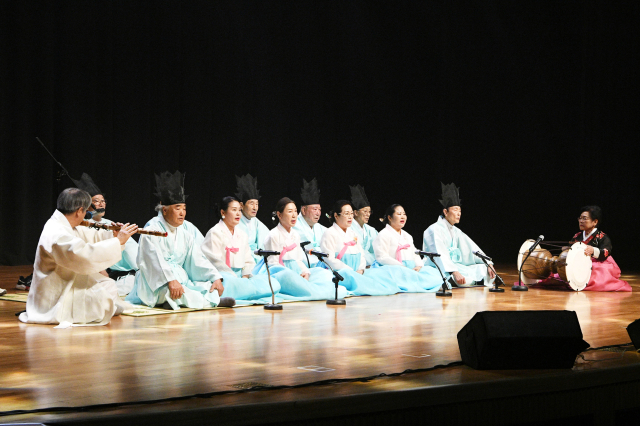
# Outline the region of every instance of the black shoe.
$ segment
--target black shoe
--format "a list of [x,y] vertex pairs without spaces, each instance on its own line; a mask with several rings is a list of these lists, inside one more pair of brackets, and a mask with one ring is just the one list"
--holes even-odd
[[219,302],[217,306],[220,307],[233,307],[235,304],[235,299],[231,297],[221,297]]
[[33,274],[30,275],[26,277],[20,276],[18,282],[16,286],[16,289],[29,291],[32,280]]

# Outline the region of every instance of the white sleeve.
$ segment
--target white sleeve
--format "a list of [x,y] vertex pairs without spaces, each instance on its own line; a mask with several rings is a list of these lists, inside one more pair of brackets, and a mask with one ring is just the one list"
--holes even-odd
[[597,247],[593,247],[594,253],[593,251],[592,257],[596,259],[600,256],[600,249]]
[[247,241],[244,249],[245,253],[244,254],[245,264],[243,268],[242,273],[243,276],[247,275],[251,277],[252,275],[252,271],[256,264],[252,255],[252,251],[250,246]]
[[52,256],[57,264],[78,274],[86,275],[98,272],[106,269],[120,260],[122,255],[121,250],[122,248],[118,239],[111,238],[93,243],[88,243],[78,237],[67,234],[62,234],[52,246]]
[[389,255],[390,247],[390,242],[383,231],[373,240],[373,245],[376,261],[382,265],[397,265],[402,266],[403,264],[395,259]]
[[225,261],[226,252],[221,254],[221,247],[225,245],[220,239],[219,235],[214,232],[214,228],[211,228],[207,233],[202,244],[201,249],[202,252],[209,261],[215,266],[218,271],[233,272],[231,268],[226,265]]
[[336,258],[336,253],[341,251],[342,247],[338,247],[341,245],[336,236],[332,235],[332,232],[325,232],[320,243],[320,250],[328,254],[325,260],[333,269],[337,270],[345,268],[352,269],[343,262]]

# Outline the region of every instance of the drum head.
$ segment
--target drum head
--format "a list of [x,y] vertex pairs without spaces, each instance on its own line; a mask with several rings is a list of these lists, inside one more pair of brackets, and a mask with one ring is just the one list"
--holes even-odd
[[[528,252],[530,248],[534,243],[536,241],[529,239],[523,243],[518,252],[517,263],[518,270],[519,272],[524,257],[525,257]],[[536,283],[538,281],[537,279],[527,278],[523,273],[522,278],[523,283],[528,285]]]
[[592,270],[592,262],[590,257],[584,254],[584,251],[587,246],[581,242],[577,242],[571,246],[566,259],[566,273],[569,284],[571,288],[577,291],[581,291],[588,285]]

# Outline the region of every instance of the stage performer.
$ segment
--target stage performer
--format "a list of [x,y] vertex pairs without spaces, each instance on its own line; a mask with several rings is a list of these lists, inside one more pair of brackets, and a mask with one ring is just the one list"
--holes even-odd
[[[277,226],[270,231],[264,242],[265,250],[281,252],[279,256],[269,256],[268,261],[272,277],[276,277],[281,286],[280,294],[283,299],[290,300],[320,300],[333,299],[335,295],[335,287],[332,281],[332,273],[325,269],[317,267],[308,268],[300,244],[300,236],[294,229],[297,219],[297,207],[291,199],[285,197],[278,201],[276,208],[276,214],[279,222]],[[261,273],[266,273],[263,259],[258,264],[255,270]],[[349,294],[342,284],[339,288],[339,297],[341,298]]]
[[236,197],[240,200],[242,207],[242,214],[238,228],[248,235],[248,239],[251,252],[255,262],[259,262],[262,258],[254,254],[256,250],[264,248],[263,242],[270,230],[257,218],[259,207],[259,200],[261,197],[257,188],[257,179],[248,174],[241,177],[236,176],[237,188]]
[[[100,224],[110,225],[114,222],[104,217],[107,203],[104,194],[88,174],[83,173],[79,180],[72,179],[77,187],[89,193],[91,197],[91,204],[88,210],[92,218],[86,220]],[[133,238],[129,238],[122,253],[122,257],[116,264],[109,266],[108,271],[110,277],[116,279],[120,276],[125,275],[129,272],[135,273],[138,268],[137,262],[138,244]]]
[[378,276],[383,267],[366,270],[365,252],[360,244],[357,236],[351,228],[353,223],[354,211],[349,201],[341,200],[335,203],[330,214],[334,224],[325,231],[321,241],[321,251],[329,255],[325,260],[333,269],[339,272],[344,279],[341,283],[352,295],[388,295],[400,292],[398,285],[393,281],[388,281]]
[[45,225],[39,241],[35,259],[33,279],[26,306],[26,312],[19,315],[19,320],[26,323],[59,324],[58,328],[80,325],[103,325],[109,323],[113,316],[121,314],[127,305],[119,299],[115,282],[111,279],[99,273],[120,259],[126,243],[139,227],[135,225],[124,224],[119,232],[93,229],[80,226],[91,203],[91,196],[86,192],[77,188],[69,188],[62,191],[57,200],[57,209]]
[[[454,183],[446,185],[441,183],[442,189],[442,198],[440,202],[444,208],[437,221],[426,229],[423,236],[423,251],[434,252],[442,256],[435,258],[442,271],[447,277],[452,286],[463,285],[481,285],[492,286],[496,275],[491,268],[487,268],[481,259],[472,253],[477,251],[484,253],[469,237],[455,226],[460,222],[461,214],[461,201],[459,197],[459,190]],[[436,268],[429,259],[427,265]]]
[[[256,264],[253,257],[247,234],[240,227],[242,212],[242,204],[236,197],[225,197],[219,207],[220,221],[208,231],[202,246],[202,251],[218,270],[224,279],[224,296],[233,297],[238,305],[245,305],[257,303],[271,303],[271,292],[267,275],[252,276],[252,271]],[[275,294],[280,291],[280,285],[276,278],[272,276],[271,283]]]
[[371,267],[375,261],[375,256],[373,248],[373,241],[378,234],[377,230],[368,224],[372,211],[371,206],[366,196],[364,189],[360,184],[355,186],[350,186],[351,194],[351,202],[354,212],[354,220],[351,229],[357,235],[358,240],[364,251],[364,255],[366,262],[367,268]]
[[235,302],[231,297],[222,297],[224,290],[222,277],[218,271],[202,253],[200,246],[195,243],[195,235],[183,228],[186,212],[186,196],[184,192],[184,175],[178,171],[173,174],[166,172],[155,176],[157,196],[161,199],[156,209],[159,215],[149,221],[146,228],[168,233],[166,239],[144,235],[140,236],[140,245],[138,259],[139,270],[136,274],[134,287],[126,300],[135,304],[144,304],[151,307],[162,305],[167,309],[179,310],[181,306],[198,309],[219,306],[232,306]]
[[[315,178],[309,182],[303,179],[303,187],[301,191],[302,206],[294,228],[298,234],[301,242],[311,242],[303,248],[307,251],[311,249],[319,250],[322,237],[327,228],[318,223],[321,216],[320,192]],[[318,260],[315,256],[309,254],[308,259],[304,257],[308,267],[313,267],[317,266]]]
[[441,277],[435,268],[423,268],[423,261],[416,251],[412,236],[402,229],[406,224],[407,216],[403,207],[397,203],[387,207],[383,221],[386,225],[373,242],[373,246],[377,264],[383,265],[382,269],[386,272],[388,281],[396,282],[402,292],[436,292],[442,284]]
[[[583,291],[616,291],[631,292],[632,288],[626,281],[620,280],[621,270],[611,255],[612,249],[612,244],[609,236],[597,228],[602,219],[602,211],[600,207],[592,205],[582,207],[578,221],[580,232],[574,235],[570,243],[582,242],[587,245],[584,252],[585,255],[591,257],[592,265],[592,271],[589,281]],[[559,276],[556,274],[533,285],[537,287],[561,288],[572,289],[565,283],[558,280]]]

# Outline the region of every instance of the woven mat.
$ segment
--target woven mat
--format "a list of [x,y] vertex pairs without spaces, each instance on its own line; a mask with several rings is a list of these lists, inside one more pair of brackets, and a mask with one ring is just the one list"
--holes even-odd
[[[209,310],[226,309],[231,309],[226,307],[211,307],[199,309],[182,307],[180,310],[168,310],[160,308],[153,308],[143,305],[135,305],[135,310],[127,311],[122,314],[124,316],[140,317],[147,316],[171,314],[175,314]],[[8,293],[0,297],[0,300],[26,303],[27,301],[28,293]],[[237,305],[233,307],[234,309],[239,307],[250,306],[258,306],[261,304],[245,304],[241,305]],[[293,302],[295,301],[284,300],[279,303],[284,303]]]

